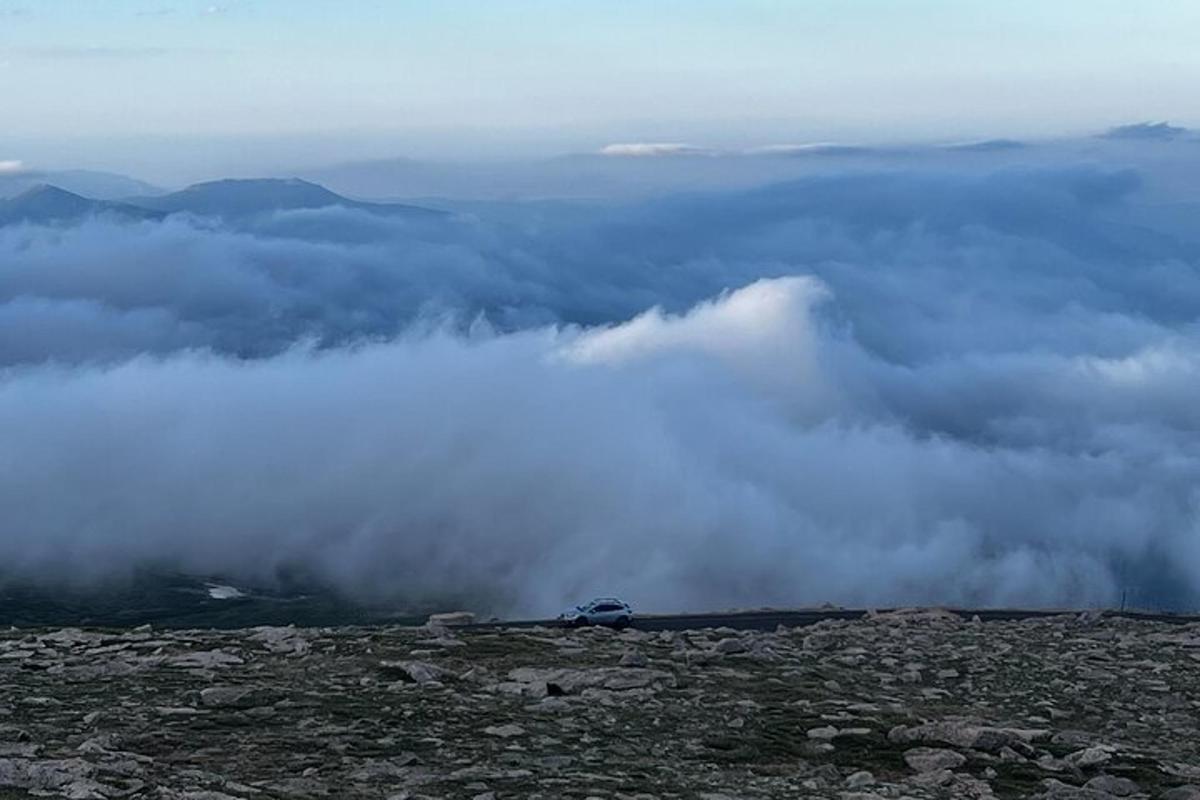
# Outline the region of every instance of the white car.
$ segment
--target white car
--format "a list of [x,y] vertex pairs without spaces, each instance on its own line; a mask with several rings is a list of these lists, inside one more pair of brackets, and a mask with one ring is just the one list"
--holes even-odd
[[597,598],[585,604],[569,608],[559,615],[559,619],[563,624],[574,627],[593,625],[603,625],[618,628],[628,627],[632,623],[633,611],[628,604],[616,598]]

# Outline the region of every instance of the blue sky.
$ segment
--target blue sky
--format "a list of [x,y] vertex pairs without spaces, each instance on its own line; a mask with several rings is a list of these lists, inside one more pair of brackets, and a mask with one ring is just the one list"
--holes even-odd
[[610,140],[653,139],[709,143],[1052,134],[1149,118],[1195,124],[1194,86],[1200,85],[1200,3],[1185,0],[698,0],[0,0],[0,88],[5,99],[3,145],[66,157],[89,142],[107,152],[135,139],[161,141],[325,141],[329,152],[355,148],[372,155],[397,147],[421,156],[492,153],[518,141],[526,148],[577,149]]

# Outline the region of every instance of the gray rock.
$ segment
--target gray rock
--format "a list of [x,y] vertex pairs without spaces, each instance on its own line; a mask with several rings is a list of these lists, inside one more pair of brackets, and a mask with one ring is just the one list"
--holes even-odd
[[644,654],[639,651],[633,650],[629,650],[624,653],[620,660],[619,665],[625,667],[644,668],[648,666],[648,660]]
[[1069,754],[1064,760],[1073,766],[1082,769],[1092,768],[1109,762],[1112,758],[1111,749],[1101,746],[1094,746]]
[[906,750],[903,757],[908,766],[919,773],[932,772],[945,769],[954,770],[966,763],[967,759],[962,754],[952,750],[921,747]]
[[484,729],[484,733],[488,735],[506,739],[526,735],[526,730],[518,724],[509,723],[497,726],[489,726]]
[[254,633],[249,637],[251,641],[259,642],[270,652],[295,656],[302,656],[307,655],[311,647],[307,639],[303,636],[293,627],[284,627],[262,626],[254,629]]
[[726,655],[743,653],[747,651],[746,645],[740,638],[730,637],[719,640],[712,648],[714,652]]
[[441,667],[427,662],[417,661],[385,661],[380,662],[379,667],[384,673],[395,675],[406,681],[422,685],[438,682],[443,682],[447,679],[453,677],[453,673]]
[[900,726],[889,731],[889,740],[901,744],[943,744],[962,749],[973,749],[996,753],[1006,747],[1021,752],[1028,753],[1033,751],[1029,743],[1048,736],[1048,731],[1002,728],[978,725],[965,722],[947,720],[910,727]]
[[1038,800],[1113,800],[1113,795],[1093,788],[1070,785],[1054,779],[1045,781],[1046,790],[1042,793],[1035,796]]
[[838,728],[831,726],[823,726],[807,730],[807,738],[815,740],[826,741],[834,739],[839,733]]
[[211,708],[237,708],[242,709],[255,706],[252,689],[246,687],[224,686],[204,688],[199,694],[201,705]]
[[1164,792],[1160,796],[1161,800],[1200,800],[1200,786],[1190,785],[1186,785],[1173,788]]
[[244,664],[245,660],[240,655],[222,650],[192,652],[172,658],[167,663],[172,666],[183,668],[208,669],[221,669]]
[[1085,788],[1106,793],[1116,797],[1126,797],[1137,794],[1141,791],[1140,785],[1130,779],[1103,774],[1092,778],[1085,784]]
[[41,760],[0,758],[0,787],[17,788],[37,793],[52,792],[73,800],[90,800],[94,798],[102,798],[116,790],[92,780],[97,768],[83,759]]
[[848,789],[856,789],[861,788],[875,784],[875,776],[870,771],[862,770],[853,773],[846,778],[844,782]]

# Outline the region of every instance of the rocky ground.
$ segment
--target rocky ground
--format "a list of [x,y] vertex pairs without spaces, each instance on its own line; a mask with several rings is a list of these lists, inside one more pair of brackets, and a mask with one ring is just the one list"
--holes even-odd
[[1083,615],[1007,623],[978,623],[934,611],[914,610],[769,633],[705,630],[657,633],[543,629],[369,628],[157,631],[12,630],[0,635],[0,798],[39,796],[82,798],[548,798],[988,798],[1200,798],[1200,625],[1168,625]]

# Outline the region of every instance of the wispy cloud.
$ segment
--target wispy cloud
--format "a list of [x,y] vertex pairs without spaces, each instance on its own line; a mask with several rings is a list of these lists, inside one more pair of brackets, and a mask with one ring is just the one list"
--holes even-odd
[[714,151],[704,148],[682,143],[617,143],[606,146],[600,150],[601,154],[609,156],[630,157],[664,156],[669,155],[695,155],[708,154]]

